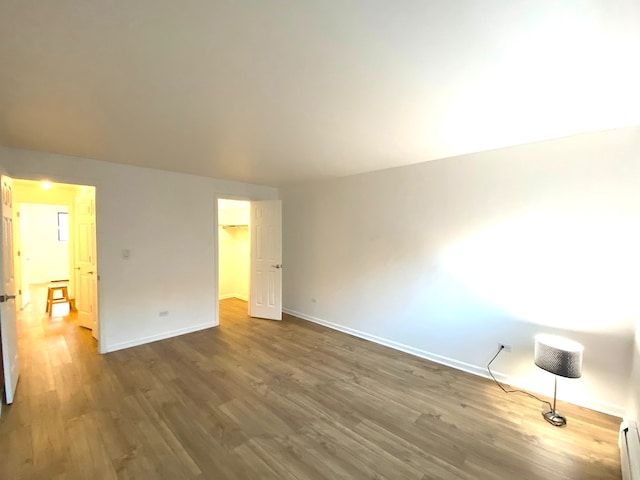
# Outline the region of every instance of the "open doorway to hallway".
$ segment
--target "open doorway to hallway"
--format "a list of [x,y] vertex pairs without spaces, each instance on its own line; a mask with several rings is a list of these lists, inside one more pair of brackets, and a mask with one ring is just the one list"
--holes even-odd
[[44,306],[43,311],[50,319],[71,315],[74,323],[91,331],[93,337],[98,341],[99,327],[97,312],[97,279],[95,233],[95,187],[14,179],[14,260],[17,285],[17,309],[22,310],[40,304]]

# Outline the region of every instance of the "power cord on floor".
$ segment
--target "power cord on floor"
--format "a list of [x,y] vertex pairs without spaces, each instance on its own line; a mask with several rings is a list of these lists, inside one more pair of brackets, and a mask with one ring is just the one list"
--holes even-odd
[[504,392],[508,394],[513,393],[521,393],[539,401],[548,405],[550,410],[553,408],[550,402],[543,400],[536,396],[526,391],[522,390],[507,390],[496,378],[492,372],[490,367],[493,362],[498,356],[502,351],[505,348],[504,345],[500,345],[499,349],[487,365],[487,369],[490,375],[494,381]]

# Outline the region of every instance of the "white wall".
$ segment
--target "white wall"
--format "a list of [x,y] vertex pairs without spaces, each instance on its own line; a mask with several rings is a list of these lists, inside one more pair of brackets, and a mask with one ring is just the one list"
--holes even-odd
[[[101,325],[101,350],[110,351],[150,341],[217,325],[216,308],[216,287],[215,203],[218,195],[238,196],[255,199],[276,199],[279,192],[273,188],[121,165],[67,156],[0,147],[0,162],[13,177],[37,180],[45,177],[53,181],[96,186],[99,314]],[[122,253],[124,249],[130,250],[130,258],[124,259]],[[167,316],[159,316],[164,311],[170,312]]]
[[250,202],[241,200],[219,199],[218,203],[219,205],[219,216],[218,220],[220,225],[235,226],[248,226],[250,214]]
[[629,383],[630,387],[629,398],[625,419],[633,421],[640,425],[640,321],[639,319],[636,326],[635,339],[635,346],[633,356],[632,372]]
[[235,278],[233,266],[235,255],[235,244],[232,230],[220,226],[218,227],[219,257],[219,276],[218,280],[219,284],[219,299],[223,299],[230,298],[235,296]]
[[632,274],[639,271],[640,231],[640,127],[566,138],[325,181],[282,188],[284,253],[284,303],[286,311],[485,376],[485,366],[501,341],[512,346],[512,353],[503,353],[494,365],[503,380],[551,396],[553,377],[533,365],[533,336],[539,332],[558,332],[585,344],[583,377],[578,380],[559,380],[559,398],[622,416],[626,407],[632,358],[634,311],[631,306],[640,290]]
[[249,258],[250,254],[249,235],[247,226],[235,227],[225,227],[219,226],[219,232],[220,254],[219,258],[220,262],[219,280],[220,284],[219,297],[221,299],[234,297],[244,300],[248,300],[249,279]]
[[20,205],[21,225],[21,255],[25,260],[24,264],[26,269],[23,273],[28,278],[30,283],[44,283],[54,280],[69,279],[69,254],[68,241],[62,242],[58,240],[58,212],[69,213],[66,205],[50,205],[25,203]]

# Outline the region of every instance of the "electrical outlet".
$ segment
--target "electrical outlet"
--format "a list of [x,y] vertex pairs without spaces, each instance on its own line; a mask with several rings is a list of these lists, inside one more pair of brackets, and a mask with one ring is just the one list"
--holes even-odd
[[498,346],[500,348],[505,352],[510,352],[512,351],[512,347],[511,345],[500,342],[499,341]]

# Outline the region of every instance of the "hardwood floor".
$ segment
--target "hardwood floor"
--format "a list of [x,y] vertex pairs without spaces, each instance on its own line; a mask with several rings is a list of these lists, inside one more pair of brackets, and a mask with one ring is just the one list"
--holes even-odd
[[542,420],[539,403],[522,395],[506,395],[489,381],[284,315],[282,323],[248,318],[245,303],[231,298],[221,302],[221,327],[100,356],[89,331],[76,327],[73,316],[52,321],[36,308],[26,311],[20,318],[20,351],[23,370],[15,403],[3,409],[0,425],[0,479],[332,479],[597,479],[620,478],[617,432],[619,419],[562,403],[558,407],[570,419],[567,428],[554,428]]

